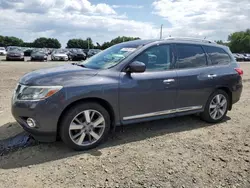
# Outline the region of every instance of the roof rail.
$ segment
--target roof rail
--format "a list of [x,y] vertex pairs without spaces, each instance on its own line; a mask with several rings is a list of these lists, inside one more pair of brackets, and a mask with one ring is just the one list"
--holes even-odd
[[165,40],[176,40],[191,41],[199,42],[210,43],[215,43],[215,42],[210,40],[204,39],[195,38],[187,37],[167,37],[169,38],[165,38]]

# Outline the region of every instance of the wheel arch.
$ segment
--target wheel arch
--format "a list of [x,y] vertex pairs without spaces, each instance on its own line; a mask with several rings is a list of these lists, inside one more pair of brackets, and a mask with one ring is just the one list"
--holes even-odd
[[228,94],[229,98],[230,102],[229,100],[230,103],[228,109],[229,111],[232,110],[232,92],[229,88],[224,86],[225,87],[221,86],[223,87],[217,87],[216,90],[222,90]]
[[74,106],[79,105],[81,103],[91,102],[96,103],[100,105],[106,109],[110,116],[111,126],[111,131],[115,126],[116,119],[115,117],[115,113],[113,108],[109,102],[103,99],[95,97],[90,97],[92,98],[85,98],[77,100],[71,103],[67,106],[64,109],[61,114],[58,120],[57,125],[57,135],[59,135],[61,120],[62,122],[62,118],[66,112]]

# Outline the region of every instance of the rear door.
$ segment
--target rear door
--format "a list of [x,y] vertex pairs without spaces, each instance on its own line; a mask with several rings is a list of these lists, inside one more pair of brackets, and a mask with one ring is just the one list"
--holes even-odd
[[214,86],[213,87],[214,82],[209,76],[211,73],[211,68],[208,68],[207,57],[201,45],[189,44],[176,44],[175,47],[177,56],[177,60],[176,65],[178,79],[177,102],[177,111],[181,112],[198,110],[198,111],[203,109],[209,96],[213,90]]
[[223,48],[214,46],[204,46],[206,45],[202,46],[208,55],[208,64],[210,68],[210,73],[209,78],[213,79],[215,87],[225,87],[229,88],[232,92],[233,89],[232,86],[237,82],[239,77],[238,73],[233,69],[237,67],[237,65],[235,61]]

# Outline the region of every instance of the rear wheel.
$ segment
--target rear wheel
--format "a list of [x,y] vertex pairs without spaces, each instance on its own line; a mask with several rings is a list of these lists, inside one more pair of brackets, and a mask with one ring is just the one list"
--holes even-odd
[[60,129],[60,134],[61,138],[67,146],[75,150],[85,150],[93,148],[97,146],[103,142],[107,138],[110,128],[110,117],[108,111],[100,105],[96,103],[83,103],[73,107],[68,111],[66,113],[63,118],[61,122]]
[[201,115],[202,119],[210,123],[217,123],[223,120],[227,113],[229,105],[229,97],[227,93],[225,91],[221,90],[217,90],[210,96],[205,107],[205,109],[203,113]]

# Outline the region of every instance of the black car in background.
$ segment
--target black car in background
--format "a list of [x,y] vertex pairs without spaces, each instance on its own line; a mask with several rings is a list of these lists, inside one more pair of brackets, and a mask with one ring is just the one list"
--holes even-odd
[[100,52],[102,51],[98,49],[90,49],[87,54],[88,57],[91,57],[95,55]]
[[25,50],[24,51],[24,56],[31,56],[31,54],[33,50],[31,49],[27,49]]
[[86,60],[87,56],[83,51],[82,49],[73,49],[69,50],[69,51],[68,55],[70,60],[75,61],[77,61]]
[[88,55],[89,49],[83,49],[83,51],[86,55],[87,53]]
[[9,49],[9,51],[7,53],[6,59],[7,61],[11,60],[15,60],[24,61],[24,54],[22,50],[18,48],[11,48],[13,49]]
[[48,60],[48,56],[46,52],[47,51],[41,50],[34,50],[33,52],[32,50],[31,57],[31,61],[47,61]]

